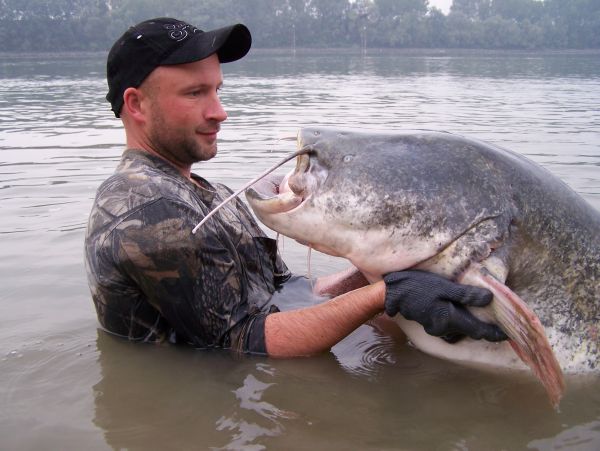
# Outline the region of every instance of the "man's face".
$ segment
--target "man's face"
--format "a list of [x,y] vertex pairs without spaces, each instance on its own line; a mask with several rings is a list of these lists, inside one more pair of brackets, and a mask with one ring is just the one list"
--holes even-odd
[[152,148],[178,166],[188,167],[195,162],[209,160],[217,154],[217,134],[221,124],[227,117],[218,97],[218,91],[222,84],[222,73],[217,55],[213,55],[205,59],[192,63],[168,66],[160,66],[153,71],[140,88],[149,97],[149,104],[146,127],[146,135]]

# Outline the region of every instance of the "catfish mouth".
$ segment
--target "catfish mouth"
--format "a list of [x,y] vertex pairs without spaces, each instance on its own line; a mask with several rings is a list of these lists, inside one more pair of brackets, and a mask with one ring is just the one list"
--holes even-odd
[[246,195],[253,209],[258,212],[270,214],[286,213],[296,208],[305,202],[311,195],[310,189],[309,170],[311,163],[310,153],[304,153],[296,157],[296,165],[295,169],[283,177],[279,176],[265,178],[259,181],[251,188],[246,191]]

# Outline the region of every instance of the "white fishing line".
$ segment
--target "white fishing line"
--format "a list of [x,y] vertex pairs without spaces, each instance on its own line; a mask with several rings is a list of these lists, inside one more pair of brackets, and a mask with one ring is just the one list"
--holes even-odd
[[311,149],[308,147],[303,147],[285,158],[270,168],[265,171],[257,177],[244,185],[244,186],[231,195],[207,214],[204,219],[197,224],[192,230],[192,234],[195,234],[198,229],[205,223],[219,210],[225,205],[245,191],[257,182],[281,166],[297,156],[308,153]]

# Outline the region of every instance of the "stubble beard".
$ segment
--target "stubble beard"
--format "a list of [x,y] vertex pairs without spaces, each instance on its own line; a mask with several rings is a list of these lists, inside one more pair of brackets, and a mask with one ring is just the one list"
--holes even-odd
[[194,131],[189,130],[168,125],[162,113],[155,110],[153,116],[149,137],[155,151],[174,163],[185,165],[191,165],[197,162],[206,161],[214,157],[217,152],[217,142],[204,145],[198,142]]

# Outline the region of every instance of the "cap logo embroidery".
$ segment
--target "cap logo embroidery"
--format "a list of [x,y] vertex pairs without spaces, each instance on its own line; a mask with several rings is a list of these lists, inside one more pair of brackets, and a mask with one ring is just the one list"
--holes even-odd
[[169,38],[174,40],[178,42],[185,40],[188,36],[189,32],[194,33],[199,31],[197,28],[185,23],[168,24],[164,25],[164,28],[168,30],[168,34]]

